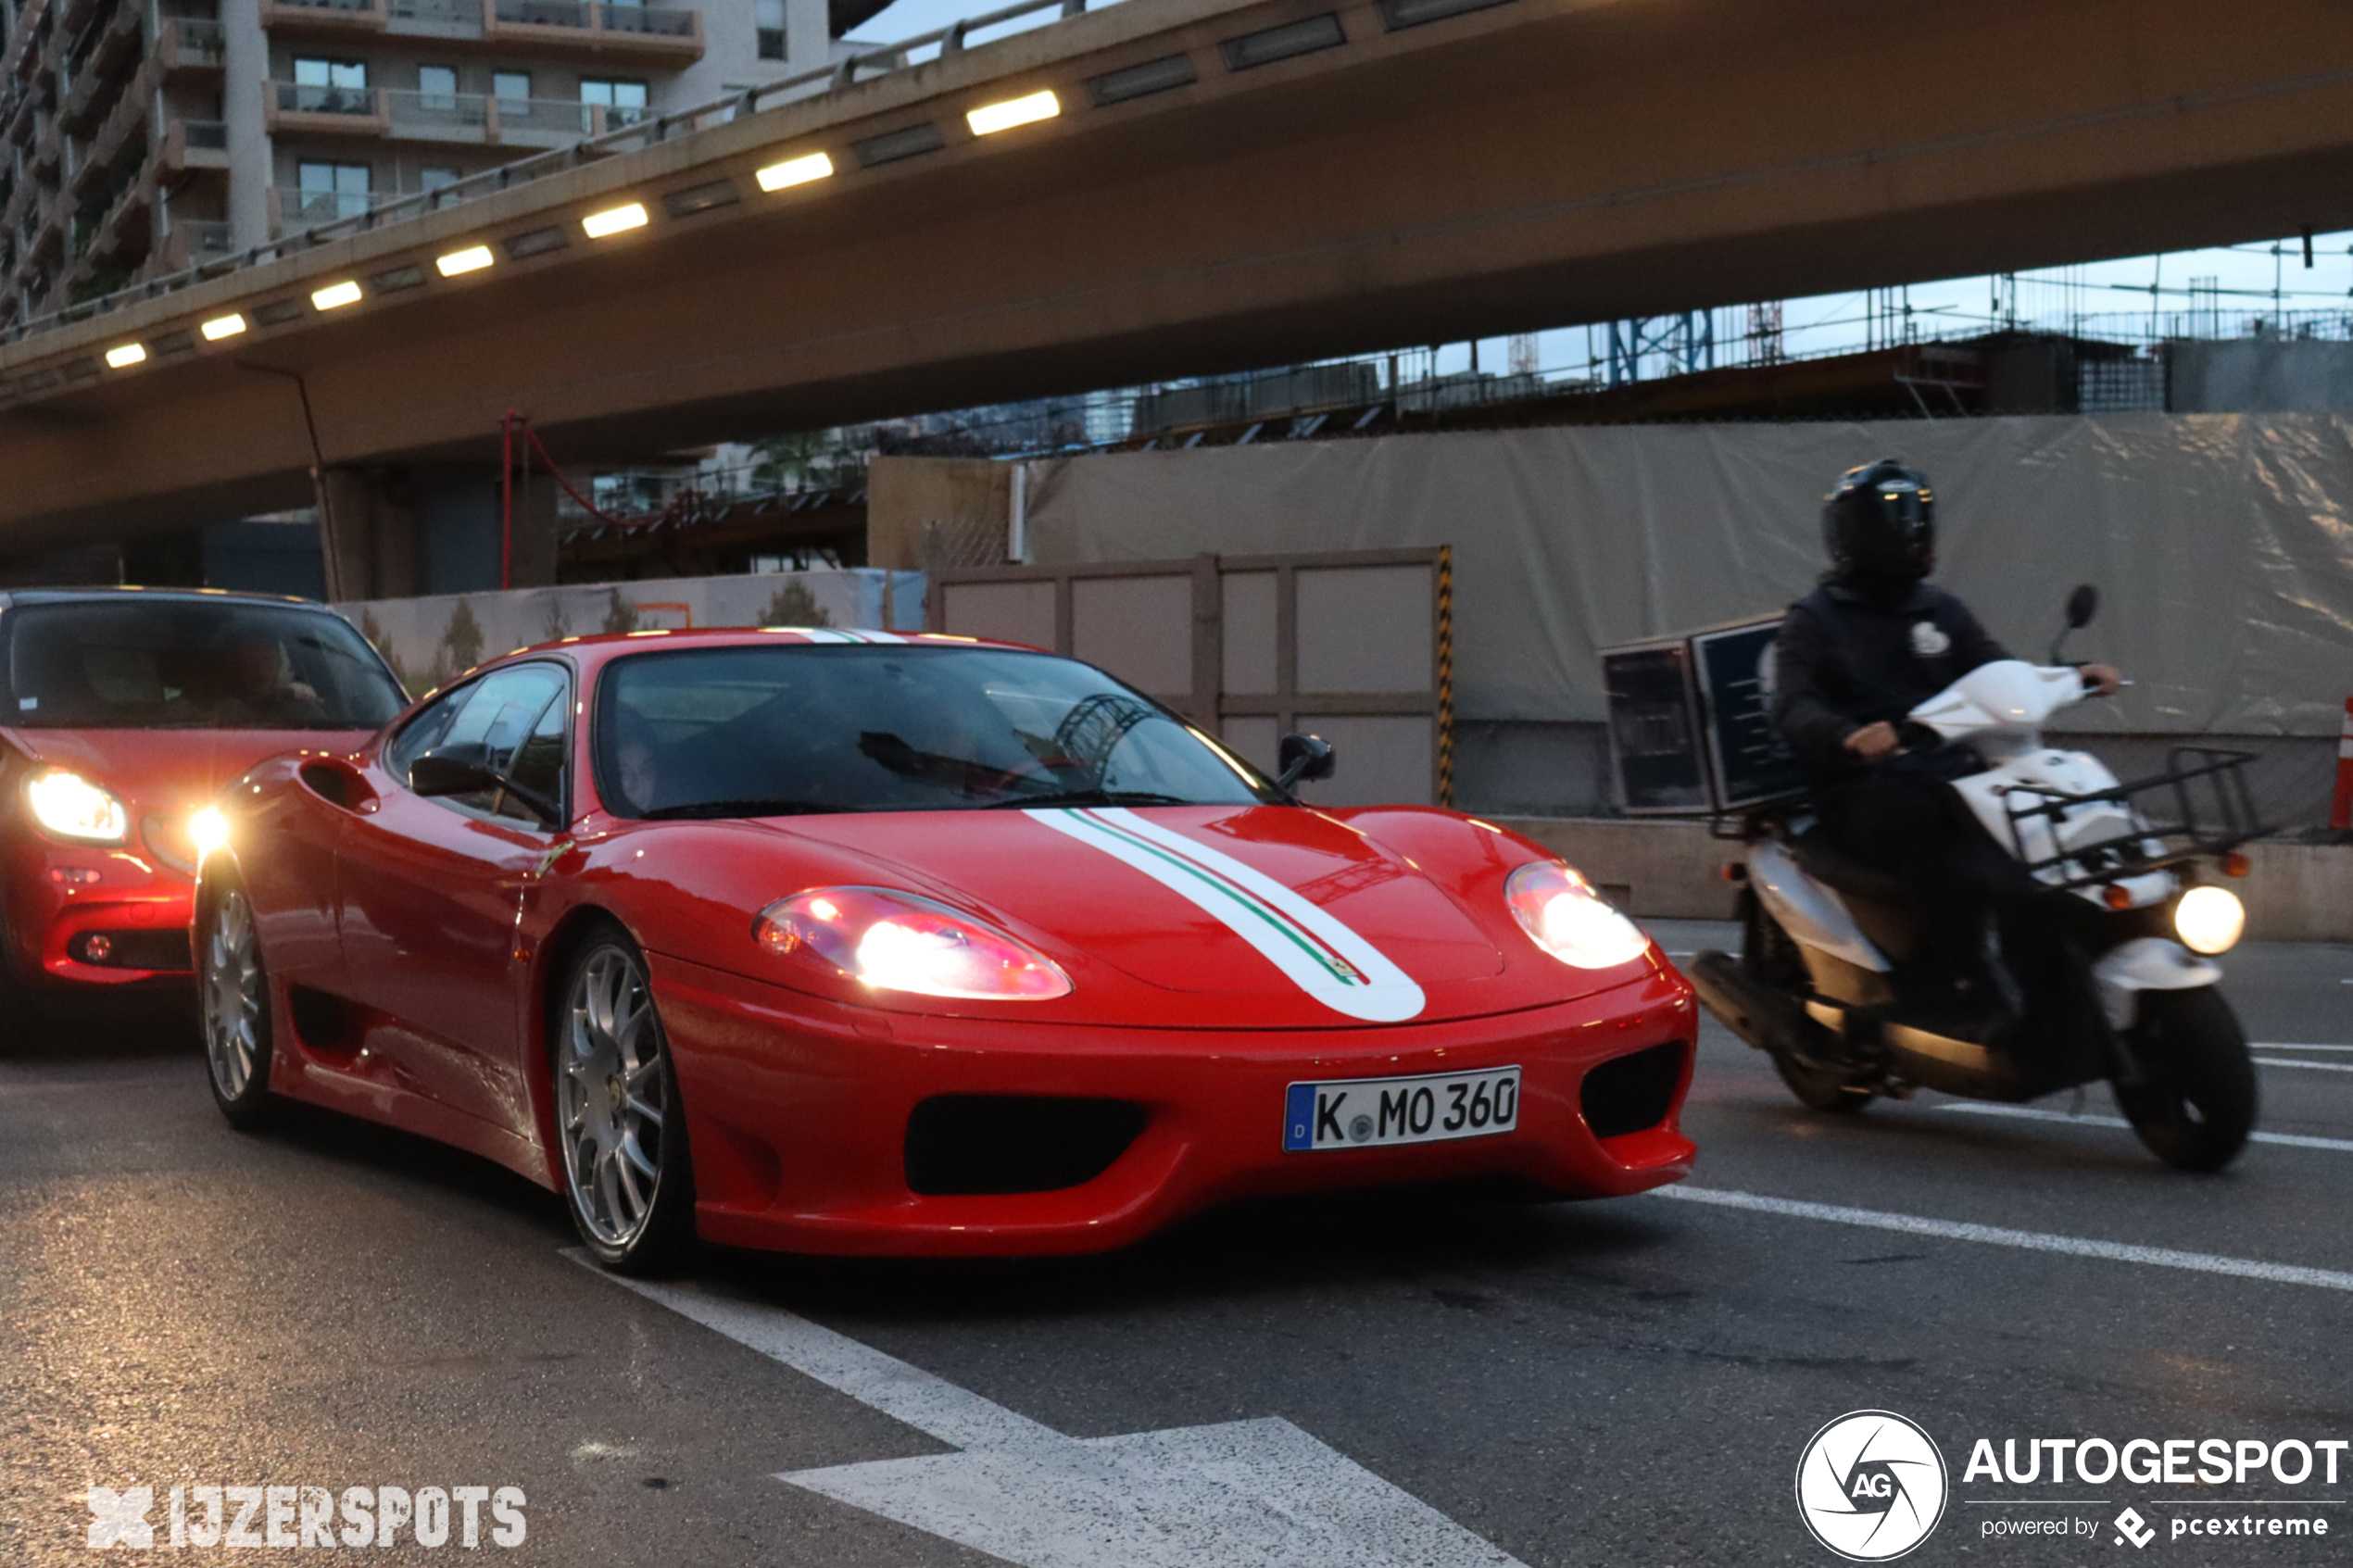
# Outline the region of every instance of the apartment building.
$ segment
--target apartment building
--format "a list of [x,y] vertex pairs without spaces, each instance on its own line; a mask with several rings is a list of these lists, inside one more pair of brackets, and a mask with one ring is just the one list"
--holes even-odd
[[245,248],[647,117],[826,66],[844,49],[838,36],[875,14],[887,0],[0,0],[0,327]]

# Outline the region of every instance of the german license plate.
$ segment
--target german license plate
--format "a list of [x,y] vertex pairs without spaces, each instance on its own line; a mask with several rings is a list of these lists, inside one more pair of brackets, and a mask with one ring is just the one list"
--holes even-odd
[[1394,1078],[1293,1083],[1287,1090],[1283,1147],[1287,1151],[1312,1151],[1445,1141],[1509,1132],[1516,1126],[1521,1068],[1511,1066],[1477,1072]]

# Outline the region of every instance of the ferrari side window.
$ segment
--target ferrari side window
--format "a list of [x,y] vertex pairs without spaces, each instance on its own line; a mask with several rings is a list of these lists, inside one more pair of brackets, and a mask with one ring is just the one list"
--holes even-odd
[[[560,687],[540,714],[526,737],[516,749],[506,771],[519,784],[548,800],[562,802],[564,794],[567,693]],[[528,810],[510,805],[506,809],[509,813],[529,817]]]

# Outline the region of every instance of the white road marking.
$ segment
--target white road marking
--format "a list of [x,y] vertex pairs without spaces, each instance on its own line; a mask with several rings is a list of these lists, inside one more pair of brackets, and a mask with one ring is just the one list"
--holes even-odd
[[963,1451],[782,1474],[776,1478],[1030,1568],[1525,1568],[1515,1559],[1284,1420],[1270,1418],[1092,1439],[1074,1439],[900,1360],[782,1310],[714,1295],[698,1287],[605,1275],[577,1248],[564,1254],[604,1277]]
[[2353,1273],[2077,1237],[1768,1197],[1735,1191],[1676,1185],[1654,1189],[1650,1196],[1791,1217],[1985,1244],[2353,1292]]
[[[1970,1114],[2070,1123],[2130,1130],[2131,1123],[2120,1117],[2095,1114],[2078,1114],[2041,1108],[1978,1102],[1956,1102],[1936,1105],[1938,1110]],[[2250,1141],[2282,1146],[2353,1152],[2353,1140],[2260,1131],[2250,1132]]]
[[2353,1053],[2353,1045],[2254,1041],[2248,1043],[2248,1049],[2255,1051],[2295,1051],[2334,1053]]
[[2309,1070],[2353,1073],[2353,1063],[2327,1062],[2297,1060],[2282,1058],[2258,1056],[2252,1059],[2259,1064],[2269,1067],[2297,1068]]

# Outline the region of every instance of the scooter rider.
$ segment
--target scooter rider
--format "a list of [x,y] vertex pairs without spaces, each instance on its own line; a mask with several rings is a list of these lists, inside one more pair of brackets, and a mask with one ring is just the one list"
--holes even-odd
[[[1963,745],[1918,745],[1897,728],[1911,709],[1982,664],[2009,657],[1957,597],[1924,581],[1936,567],[1933,495],[1927,477],[1890,458],[1846,470],[1825,501],[1822,530],[1833,567],[1817,589],[1789,608],[1776,645],[1773,721],[1805,765],[1815,786],[1818,829],[1832,850],[1900,884],[1919,937],[1915,955],[1894,976],[1907,1004],[1945,1015],[1957,1032],[1979,1035],[1997,1022],[2004,1010],[1986,957],[1990,917],[2003,896],[2034,891],[2027,872],[1994,843],[1947,782],[1983,766]],[[2093,663],[2083,676],[2105,696],[2121,684],[2117,670]]]

